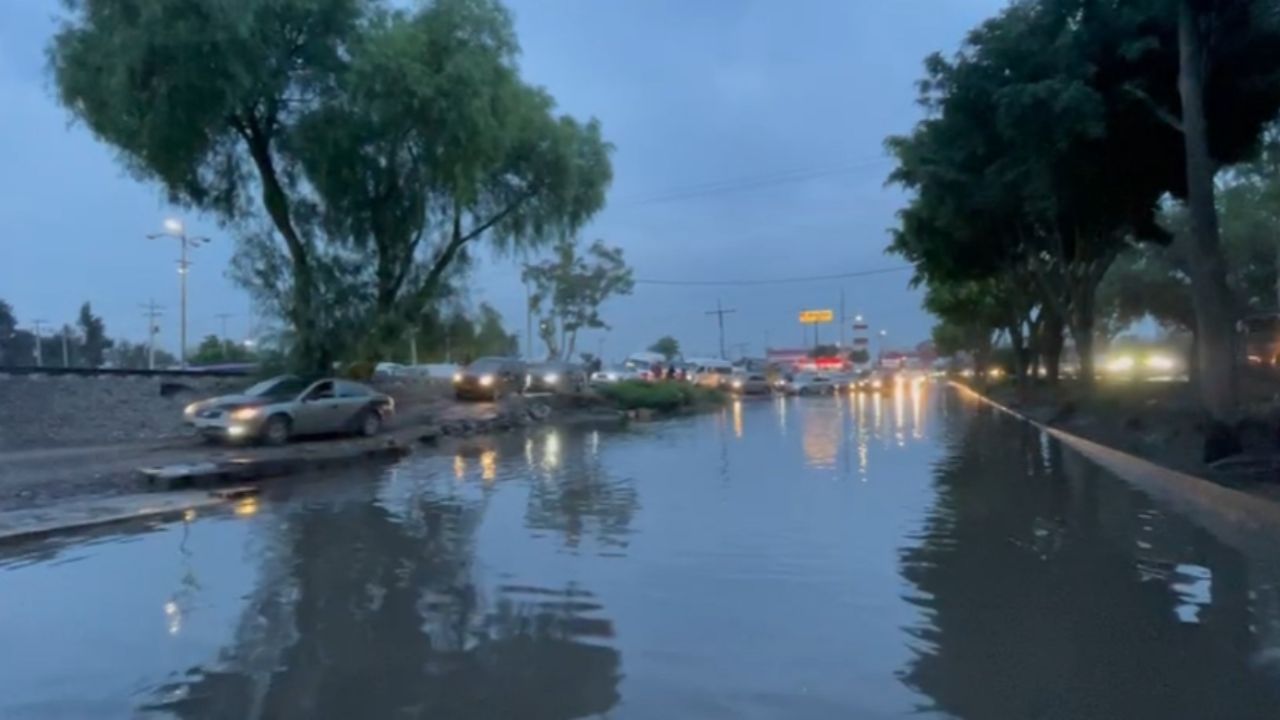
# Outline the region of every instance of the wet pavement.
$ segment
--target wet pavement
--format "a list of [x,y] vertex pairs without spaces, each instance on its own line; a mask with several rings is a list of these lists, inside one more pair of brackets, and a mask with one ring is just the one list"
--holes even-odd
[[765,399],[734,404],[720,413],[614,430],[537,428],[504,436],[470,439],[460,450],[279,486],[258,500],[168,524],[104,529],[95,534],[0,548],[0,717],[358,718],[704,718],[960,717],[965,718],[1275,718],[1280,714],[1280,573],[1273,561],[1239,552],[1027,427],[940,388],[929,386],[883,398]]

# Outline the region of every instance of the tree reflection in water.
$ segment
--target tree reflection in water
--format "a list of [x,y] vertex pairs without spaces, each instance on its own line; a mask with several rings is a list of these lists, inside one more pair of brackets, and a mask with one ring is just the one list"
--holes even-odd
[[989,415],[963,423],[950,420],[950,459],[935,470],[936,504],[915,545],[901,552],[901,573],[916,589],[908,599],[923,610],[921,623],[907,630],[916,638],[913,661],[900,673],[904,683],[932,699],[935,708],[962,718],[1275,718],[1280,704],[1279,682],[1259,670],[1260,644],[1250,625],[1273,625],[1274,618],[1259,617],[1265,610],[1251,606],[1250,580],[1270,588],[1273,578],[1256,578],[1242,556],[1181,519],[1161,513],[1149,499],[1053,443],[1041,443],[1038,431]]
[[[259,587],[241,619],[234,642],[212,667],[193,670],[184,680],[162,689],[150,709],[163,709],[185,718],[359,718],[366,717],[569,718],[604,713],[617,703],[621,660],[616,650],[603,644],[614,632],[589,591],[573,586],[559,588],[499,587],[491,600],[472,572],[475,531],[485,511],[484,500],[437,497],[425,487],[393,512],[377,501],[375,483],[351,483],[356,495],[327,503],[279,510],[282,519],[270,528]],[[548,525],[582,529],[587,517],[601,518],[601,533],[622,532],[636,500],[596,489],[604,480],[597,467],[557,491],[540,491],[532,505]],[[452,485],[451,458],[441,461],[442,482]]]

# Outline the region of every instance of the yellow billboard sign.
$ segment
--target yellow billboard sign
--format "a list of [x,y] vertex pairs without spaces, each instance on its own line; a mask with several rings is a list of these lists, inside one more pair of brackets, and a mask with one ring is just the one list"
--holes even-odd
[[802,324],[825,324],[833,322],[834,316],[833,311],[829,309],[823,309],[819,310],[804,310],[799,313],[799,322]]

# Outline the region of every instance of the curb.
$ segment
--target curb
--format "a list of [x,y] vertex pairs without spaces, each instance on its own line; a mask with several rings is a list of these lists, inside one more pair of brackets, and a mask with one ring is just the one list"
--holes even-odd
[[141,520],[166,518],[241,501],[257,503],[253,498],[259,493],[256,487],[225,488],[214,492],[189,491],[165,493],[147,493],[123,495],[33,509],[8,511],[0,514],[0,544],[37,539],[67,532]]
[[1054,438],[1090,461],[1202,525],[1221,540],[1231,545],[1274,554],[1275,540],[1280,534],[1280,503],[1215,483],[1207,479],[1167,468],[1150,461],[1045,424],[1000,403],[959,382],[948,381],[952,387],[1012,417],[1027,423]]

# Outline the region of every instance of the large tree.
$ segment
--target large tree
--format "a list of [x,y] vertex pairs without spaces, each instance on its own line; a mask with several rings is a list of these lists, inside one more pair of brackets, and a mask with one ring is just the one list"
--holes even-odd
[[211,212],[242,236],[233,275],[289,322],[298,360],[318,369],[337,356],[395,341],[440,294],[442,281],[471,242],[489,237],[501,248],[537,243],[575,228],[599,208],[610,176],[608,149],[595,125],[555,115],[550,97],[519,79],[510,18],[495,0],[436,0],[411,11],[392,10],[377,0],[70,0],[67,19],[50,49],[61,100],[102,139],[118,149],[126,165],[140,176],[159,181],[174,200]]
[[312,213],[299,176],[299,162],[289,147],[298,123],[329,96],[370,0],[248,0],[239,4],[198,0],[68,0],[66,17],[49,50],[60,100],[102,140],[118,150],[123,164],[138,177],[159,182],[173,201],[210,212],[229,225],[248,224],[262,213],[287,249],[289,299],[281,309],[293,326],[297,355],[312,365],[326,365],[319,311],[314,305],[316,239],[307,217]]
[[1227,276],[1228,271],[1222,246],[1214,182],[1219,170],[1253,156],[1263,127],[1280,111],[1280,55],[1274,51],[1280,44],[1280,8],[1274,0],[1133,0],[1111,10],[1141,18],[1128,49],[1129,57],[1144,70],[1130,81],[1128,89],[1173,131],[1173,142],[1166,142],[1162,156],[1178,161],[1164,179],[1164,187],[1187,202],[1189,231],[1177,241],[1185,257],[1196,317],[1201,393],[1205,408],[1220,427],[1234,419],[1237,413],[1235,327],[1236,313]]
[[1098,11],[1093,2],[1017,2],[975,30],[955,58],[930,57],[921,98],[930,115],[910,137],[889,140],[900,164],[893,178],[916,192],[911,206],[905,211],[893,248],[915,262],[924,275],[948,281],[1000,276],[1025,319],[1010,329],[1035,339],[1047,335],[1033,323],[1043,315],[1045,328],[1064,321],[1075,340],[1086,382],[1092,379],[1094,291],[1117,252],[1134,241],[1166,239],[1153,220],[1171,163],[1156,152],[1173,133],[1131,94],[1128,81],[1140,70],[1128,58],[1134,20],[1123,12]]

